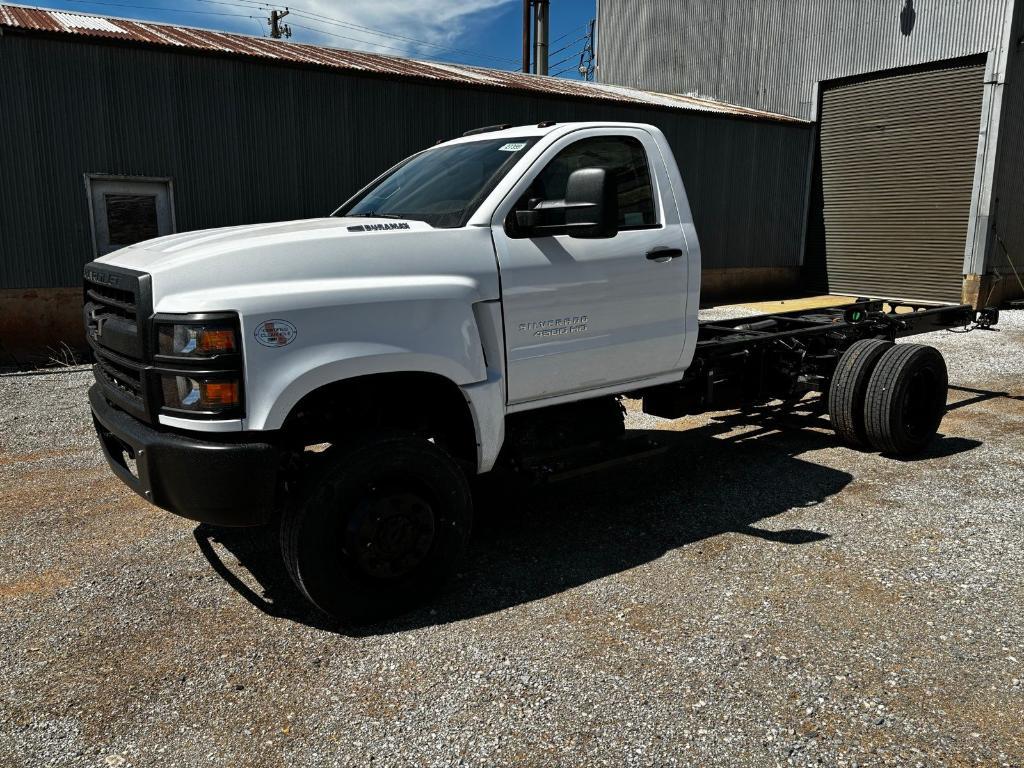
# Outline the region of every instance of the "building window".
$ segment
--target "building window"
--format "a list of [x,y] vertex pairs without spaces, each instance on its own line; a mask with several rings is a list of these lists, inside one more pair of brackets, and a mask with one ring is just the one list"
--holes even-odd
[[104,194],[106,207],[108,232],[111,245],[121,247],[157,237],[159,233],[157,210],[157,198],[155,194],[144,195]]
[[101,256],[123,247],[175,232],[171,179],[161,179],[88,175],[86,180],[91,216],[95,256]]

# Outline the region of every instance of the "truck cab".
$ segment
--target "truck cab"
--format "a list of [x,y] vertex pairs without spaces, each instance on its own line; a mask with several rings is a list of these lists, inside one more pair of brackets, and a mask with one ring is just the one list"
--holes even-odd
[[[437,454],[462,508],[452,551],[460,551],[468,534],[469,499],[465,477],[493,470],[506,441],[508,416],[680,380],[696,345],[700,252],[683,184],[664,135],[655,126],[611,123],[545,123],[480,129],[417,153],[383,173],[326,218],[175,234],[122,249],[85,266],[85,325],[98,379],[90,394],[97,430],[114,472],[149,501],[180,515],[218,525],[262,525],[281,515],[294,523],[311,492],[307,463],[331,464],[350,477],[353,452],[372,452],[381,441]],[[422,525],[432,530],[426,550],[438,548],[437,489],[421,491],[427,512],[390,515],[393,537]],[[389,583],[415,581],[422,565],[391,565],[370,578]],[[332,611],[335,604],[306,583],[298,555],[290,567],[300,587],[319,606]]]

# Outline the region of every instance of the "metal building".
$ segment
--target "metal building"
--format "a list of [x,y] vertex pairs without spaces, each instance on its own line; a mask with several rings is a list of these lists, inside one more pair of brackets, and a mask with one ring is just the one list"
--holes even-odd
[[75,342],[81,337],[81,266],[98,254],[166,232],[326,215],[370,178],[412,152],[484,124],[598,119],[649,122],[663,128],[678,157],[702,242],[706,293],[747,296],[797,285],[803,236],[804,177],[813,145],[813,126],[800,119],[709,100],[458,65],[425,62],[216,32],[0,4],[0,64],[5,72],[0,104],[0,355],[60,340]]
[[985,303],[1024,294],[1024,204],[1022,128],[1024,124],[1024,3],[1011,0],[758,0],[598,0],[597,76],[601,82],[709,97],[816,121],[818,137],[808,179],[804,282],[809,289],[928,300]]

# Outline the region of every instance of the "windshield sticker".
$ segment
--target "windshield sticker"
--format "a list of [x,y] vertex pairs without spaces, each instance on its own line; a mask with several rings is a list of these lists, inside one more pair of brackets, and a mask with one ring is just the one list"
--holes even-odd
[[508,152],[517,152],[521,150],[526,146],[526,142],[511,142],[503,145],[499,147],[499,151]]

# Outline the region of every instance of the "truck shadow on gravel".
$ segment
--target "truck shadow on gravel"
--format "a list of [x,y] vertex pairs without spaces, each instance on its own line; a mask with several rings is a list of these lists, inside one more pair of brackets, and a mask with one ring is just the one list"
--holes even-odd
[[[470,554],[461,572],[431,604],[384,623],[356,627],[339,625],[308,607],[292,585],[279,556],[276,529],[212,529],[201,525],[194,530],[198,545],[215,570],[242,596],[268,615],[351,636],[379,635],[474,618],[543,598],[655,560],[670,551],[730,532],[756,537],[768,546],[809,545],[829,538],[826,532],[761,525],[784,512],[818,504],[839,492],[854,478],[848,473],[798,458],[806,452],[837,446],[818,414],[762,409],[755,415],[731,414],[714,418],[708,425],[684,431],[629,430],[669,449],[660,457],[530,490],[515,491],[479,500]],[[978,442],[940,436],[922,458],[946,456],[976,447]],[[224,563],[215,542],[235,556],[239,564]]]
[[982,402],[995,399],[1003,399],[1024,402],[1024,395],[1015,395],[1005,391],[981,389],[979,388],[956,385],[950,385],[949,389],[964,394],[968,396],[960,400],[947,406],[947,412],[953,410],[975,405]]

